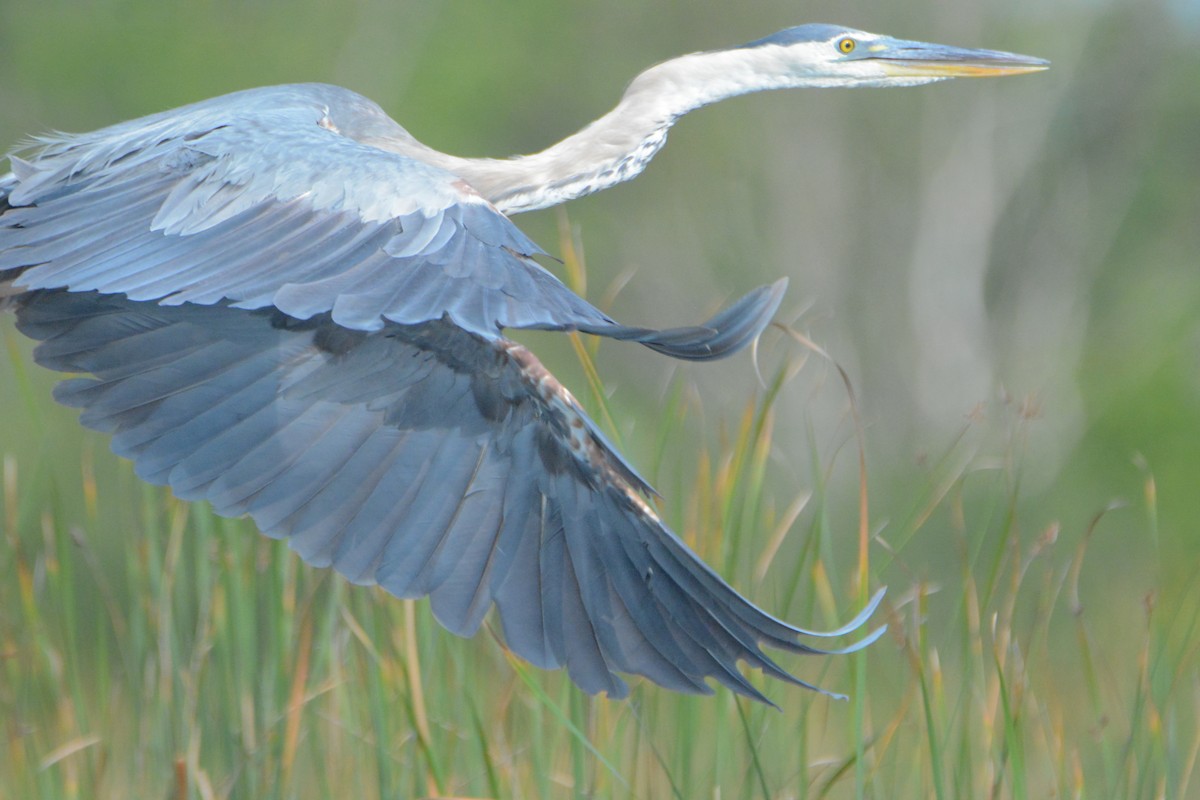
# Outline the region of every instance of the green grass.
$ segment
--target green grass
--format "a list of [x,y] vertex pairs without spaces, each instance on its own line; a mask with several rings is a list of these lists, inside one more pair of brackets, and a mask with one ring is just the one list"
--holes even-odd
[[[1146,468],[1125,507],[1092,510],[1079,531],[1056,521],[1080,511],[1028,502],[1021,492],[1022,452],[1038,421],[1025,407],[1002,405],[965,423],[961,435],[911,469],[861,468],[863,434],[847,390],[845,436],[837,451],[811,451],[813,486],[783,490],[771,480],[775,402],[781,393],[828,370],[801,338],[767,334],[760,355],[767,380],[711,439],[701,429],[703,406],[681,376],[668,392],[655,435],[633,449],[667,491],[664,511],[690,545],[748,595],[787,619],[819,627],[847,618],[878,584],[891,588],[879,615],[890,633],[864,653],[840,658],[784,661],[803,678],[852,696],[846,703],[780,684],[762,686],[780,712],[719,692],[713,697],[679,696],[638,681],[624,703],[582,695],[558,672],[544,673],[509,655],[491,626],[470,642],[448,634],[434,622],[424,602],[401,601],[302,565],[283,544],[261,538],[245,520],[227,520],[136,481],[129,465],[109,455],[103,438],[75,431],[70,412],[46,404],[49,377],[35,371],[9,325],[8,433],[3,440],[0,566],[0,798],[612,797],[938,797],[1183,797],[1195,789],[1200,701],[1200,591],[1194,581],[1145,593],[1129,572],[1159,573],[1159,511],[1153,474]],[[589,386],[579,394],[600,421],[620,417],[590,363],[597,342],[574,340]],[[1113,536],[1138,540],[1144,560],[1130,566],[1091,557],[1096,543]],[[564,237],[568,273],[579,286],[584,270]]]

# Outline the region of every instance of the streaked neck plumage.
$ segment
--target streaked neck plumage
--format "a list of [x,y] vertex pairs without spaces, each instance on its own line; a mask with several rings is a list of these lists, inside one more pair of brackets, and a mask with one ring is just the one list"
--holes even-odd
[[669,128],[681,116],[704,105],[749,92],[811,84],[822,85],[821,79],[804,80],[779,63],[771,48],[692,53],[649,68],[634,79],[615,108],[580,131],[539,153],[505,159],[474,159],[451,156],[429,150],[414,155],[458,174],[505,214],[513,214],[552,206],[614,185],[637,176],[665,142]]

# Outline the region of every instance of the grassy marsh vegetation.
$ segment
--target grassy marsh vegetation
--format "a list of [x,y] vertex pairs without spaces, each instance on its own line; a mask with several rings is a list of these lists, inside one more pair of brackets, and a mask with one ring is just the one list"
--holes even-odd
[[[1183,3],[1019,4],[995,17],[969,5],[816,2],[797,20],[794,4],[765,3],[696,15],[691,7],[615,3],[403,4],[99,2],[15,0],[0,7],[0,141],[47,128],[85,129],[243,86],[302,79],[341,82],[374,97],[427,142],[451,152],[500,154],[537,148],[602,111],[632,74],[657,58],[754,37],[790,23],[827,18],[903,36],[1031,52],[1055,61],[1041,83],[949,84],[914,93],[823,93],[731,103],[688,120],[642,180],[569,209],[588,246],[587,270],[553,214],[521,220],[522,228],[565,260],[567,278],[628,321],[701,319],[706,302],[791,273],[783,330],[770,330],[751,359],[663,372],[662,358],[614,345],[535,334],[527,339],[664,495],[663,515],[704,558],[750,598],[788,620],[817,627],[846,619],[878,585],[890,587],[877,618],[890,632],[862,655],[783,662],[802,677],[851,697],[844,703],[778,684],[763,687],[782,712],[718,695],[686,698],[639,683],[626,703],[585,697],[564,678],[514,661],[487,630],[469,642],[443,632],[422,602],[400,602],[301,565],[286,547],[140,482],[49,396],[54,377],[32,365],[28,344],[0,319],[0,798],[614,797],[877,798],[1190,797],[1200,785],[1200,587],[1197,583],[1200,453],[1198,123],[1194,23]],[[945,344],[962,344],[970,358],[941,369]],[[834,362],[852,376],[853,401]]]

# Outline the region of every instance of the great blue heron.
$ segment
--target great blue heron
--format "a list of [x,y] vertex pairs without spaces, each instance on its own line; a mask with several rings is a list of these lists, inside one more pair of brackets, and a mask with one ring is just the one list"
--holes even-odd
[[407,598],[430,595],[434,616],[453,633],[470,636],[494,602],[510,649],[542,668],[561,667],[587,692],[623,696],[628,688],[616,672],[638,674],[678,691],[712,693],[707,678],[766,703],[739,669],[739,660],[803,686],[762,651],[761,644],[799,653],[844,653],[864,647],[883,629],[842,650],[815,650],[801,637],[840,636],[860,628],[880,599],[839,630],[819,634],[785,624],[742,598],[665,527],[647,500],[654,491],[615,450],[569,394],[526,349],[502,336],[503,328],[573,330],[638,342],[676,358],[708,360],[734,353],[761,333],[780,303],[784,282],[755,290],[701,326],[659,331],[620,325],[576,295],[532,259],[541,252],[507,217],[598,191],[637,175],[664,143],[670,126],[686,112],[738,94],[791,87],[911,86],[956,76],[1005,75],[1041,70],[1047,62],[1019,55],[903,41],[828,24],[793,27],[734,49],[687,54],[641,72],[613,111],[541,153],[501,160],[457,158],[419,143],[370,100],[328,85],[288,85],[242,91],[84,134],[41,136],[0,180],[0,297],[17,312],[20,331],[40,342],[34,358],[48,368],[93,376],[65,380],[55,399],[82,410],[83,425],[113,434],[113,450],[133,461],[138,476],[230,516],[249,515],[267,536],[286,539],[304,560]]

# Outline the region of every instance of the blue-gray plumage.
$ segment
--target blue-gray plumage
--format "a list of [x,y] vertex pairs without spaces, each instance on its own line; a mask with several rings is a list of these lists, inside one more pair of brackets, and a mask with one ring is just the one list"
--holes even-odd
[[83,425],[113,434],[113,451],[132,460],[139,476],[230,516],[249,515],[266,535],[287,540],[304,560],[403,597],[430,596],[434,614],[451,632],[471,636],[494,604],[510,648],[539,667],[564,667],[583,689],[621,697],[628,689],[617,673],[636,674],[681,691],[711,692],[707,679],[766,702],[738,669],[741,661],[804,686],[765,655],[762,645],[803,653],[848,653],[875,640],[882,628],[843,650],[816,650],[801,637],[845,635],[864,624],[881,596],[841,630],[816,634],[778,621],[740,596],[669,531],[648,502],[654,491],[612,447],[567,391],[522,347],[503,337],[503,328],[573,330],[637,342],[679,359],[708,360],[735,353],[762,332],[780,303],[785,282],[754,290],[702,325],[666,330],[623,326],[574,294],[533,259],[542,252],[509,221],[508,215],[559,203],[634,177],[663,145],[669,127],[686,111],[745,91],[806,86],[909,85],[952,76],[1028,72],[1046,65],[1028,57],[899,41],[833,26],[799,26],[733,50],[691,54],[651,68],[635,79],[614,111],[542,153],[505,160],[456,158],[425,147],[368,100],[345,89],[321,85],[280,86],[239,92],[85,134],[44,136],[0,178],[0,301],[16,310],[20,330],[39,342],[35,359],[51,369],[86,375],[61,382],[55,398],[82,411]]

